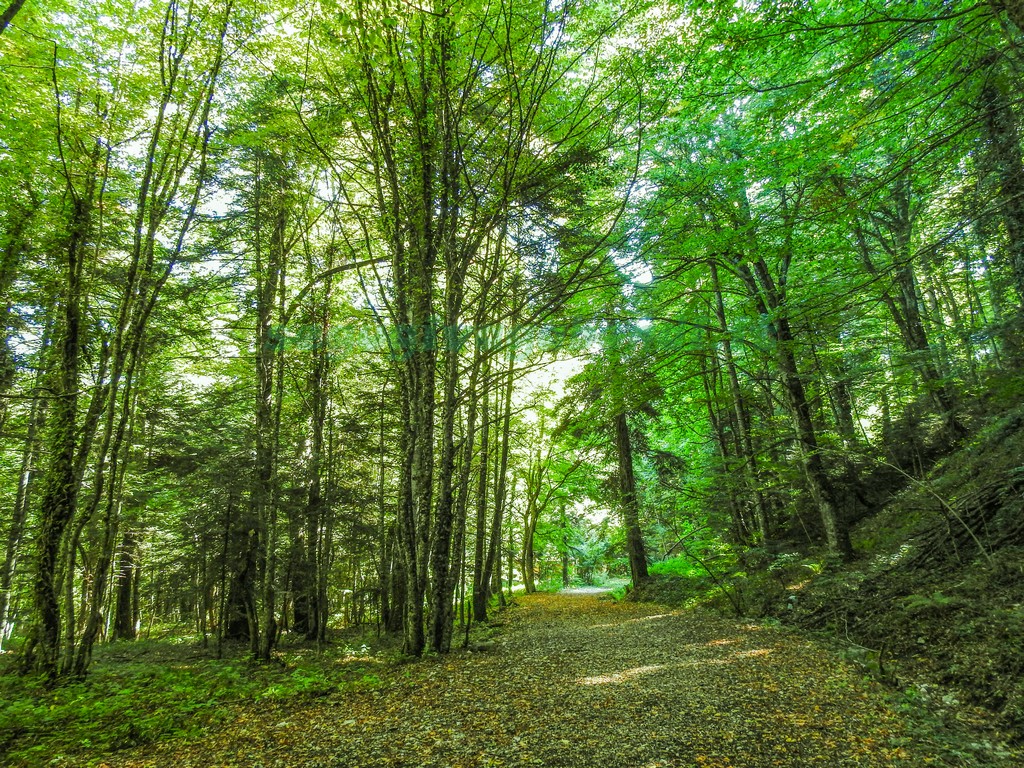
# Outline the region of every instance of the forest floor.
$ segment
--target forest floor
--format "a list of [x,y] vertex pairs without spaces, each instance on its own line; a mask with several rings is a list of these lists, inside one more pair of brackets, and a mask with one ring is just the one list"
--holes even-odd
[[828,651],[795,634],[763,625],[739,623],[709,613],[610,600],[608,595],[543,593],[517,598],[518,606],[502,614],[492,649],[479,653],[461,652],[381,669],[378,684],[365,689],[246,704],[216,730],[197,740],[170,742],[115,754],[98,765],[122,768],[212,766],[335,766],[482,767],[487,766],[749,768],[776,766],[902,766],[949,765],[914,733],[903,714],[889,705],[882,689]]

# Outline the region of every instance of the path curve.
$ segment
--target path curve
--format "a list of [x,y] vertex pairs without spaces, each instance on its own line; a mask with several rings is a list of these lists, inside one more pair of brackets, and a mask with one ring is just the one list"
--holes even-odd
[[878,691],[829,653],[791,633],[693,611],[671,610],[648,604],[615,603],[606,596],[539,594],[519,598],[491,652],[461,653],[399,667],[384,675],[381,689],[259,710],[256,704],[227,729],[193,745],[166,745],[153,754],[115,761],[108,765],[187,768],[201,766],[456,768],[543,766],[562,768],[767,768],[920,766],[940,763],[909,745],[900,717],[885,707]]

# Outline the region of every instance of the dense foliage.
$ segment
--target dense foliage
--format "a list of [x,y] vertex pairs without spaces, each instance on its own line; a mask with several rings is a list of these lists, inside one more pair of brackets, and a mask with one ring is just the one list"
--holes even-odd
[[816,550],[825,568],[857,556],[849,531],[1019,397],[1024,347],[1024,180],[1020,137],[1024,20],[1016,3],[914,0],[877,5],[820,1],[726,3],[440,0],[424,6],[391,0],[262,3],[251,0],[70,1],[11,8],[0,27],[0,509],[0,643],[48,684],[85,677],[97,643],[177,633],[216,645],[242,640],[256,659],[268,660],[285,632],[321,645],[340,627],[367,623],[401,635],[405,653],[445,652],[511,590],[627,577],[635,586],[667,574],[696,579],[744,608],[720,578],[727,569],[785,567],[785,557]]

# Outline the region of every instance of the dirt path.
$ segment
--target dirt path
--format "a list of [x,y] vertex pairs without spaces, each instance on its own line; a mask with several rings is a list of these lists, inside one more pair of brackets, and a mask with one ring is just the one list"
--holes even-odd
[[827,766],[916,766],[938,764],[907,742],[902,723],[855,670],[838,664],[833,655],[786,633],[690,611],[670,611],[651,605],[618,604],[597,595],[537,595],[521,598],[492,651],[409,664],[384,673],[379,689],[257,711],[254,705],[228,729],[192,745],[168,745],[154,753],[109,763],[120,766],[258,766],[445,767],[526,766],[626,768],[741,768]]
[[595,595],[613,592],[615,587],[611,586],[583,586],[577,587],[567,588],[560,590],[558,594],[565,595]]

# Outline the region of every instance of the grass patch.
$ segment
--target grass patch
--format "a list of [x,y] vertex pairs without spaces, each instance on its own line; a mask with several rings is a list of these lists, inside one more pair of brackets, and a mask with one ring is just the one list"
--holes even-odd
[[690,559],[682,556],[669,558],[649,565],[649,574],[654,575],[659,575],[694,581],[707,581],[707,573]]
[[728,604],[728,597],[722,589],[732,589],[737,574],[729,574],[735,564],[734,559],[727,551],[715,554],[703,561],[705,565],[716,568],[715,576],[710,575],[704,566],[693,558],[685,556],[675,556],[649,565],[650,580],[639,590],[626,592],[632,599],[655,602],[673,606],[692,607],[721,599]]
[[112,644],[98,649],[96,666],[86,680],[47,690],[39,678],[19,676],[7,669],[0,677],[0,765],[33,766],[54,763],[93,765],[112,752],[177,738],[191,739],[233,717],[239,704],[263,699],[320,696],[381,686],[380,672],[390,662],[390,654],[372,651],[368,644],[330,646],[323,652],[296,646],[277,654],[273,663],[260,665],[242,656],[217,660],[197,645],[160,641]]

